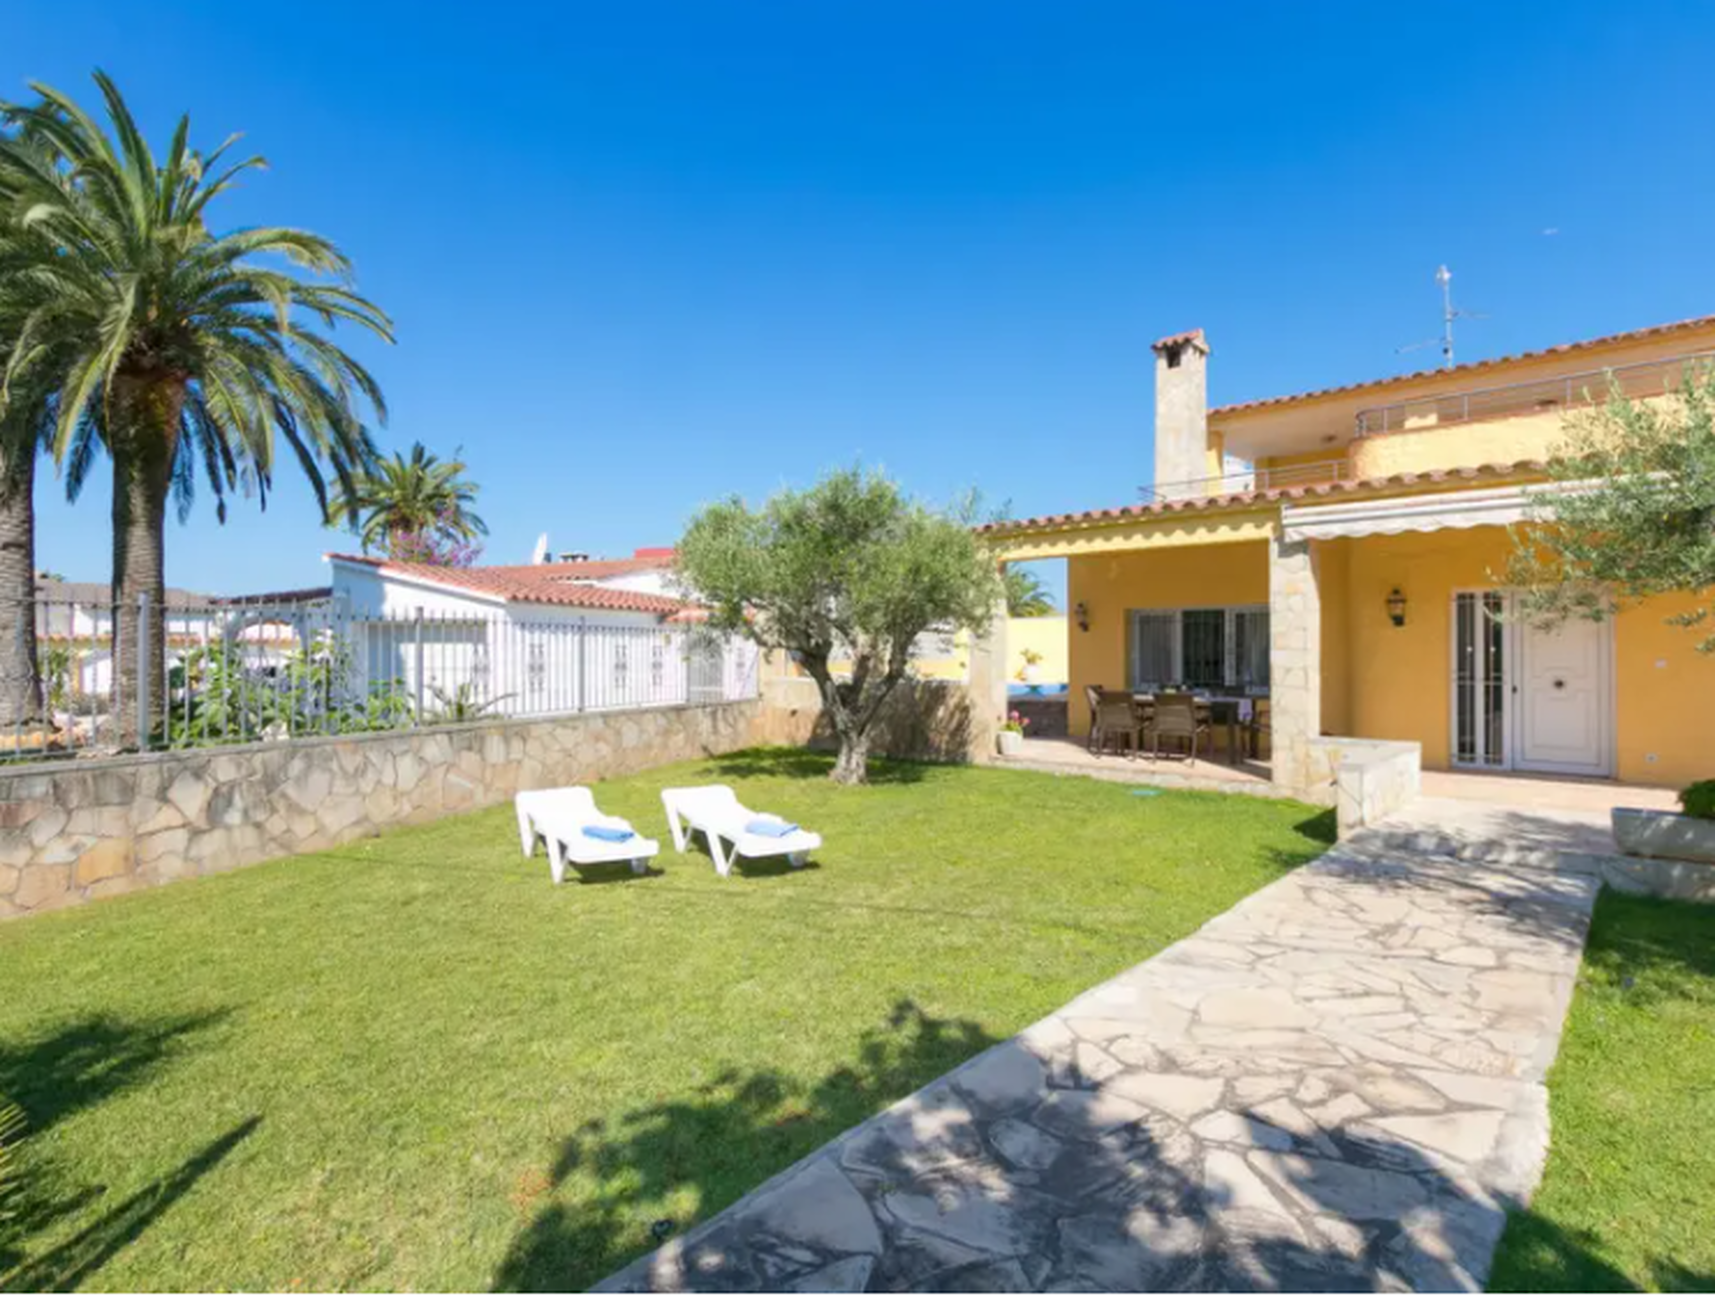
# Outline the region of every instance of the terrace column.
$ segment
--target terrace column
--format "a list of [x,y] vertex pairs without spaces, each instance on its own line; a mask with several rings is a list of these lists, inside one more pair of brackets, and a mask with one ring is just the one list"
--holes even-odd
[[972,635],[968,653],[967,686],[970,708],[969,760],[982,761],[996,755],[999,725],[1008,708],[1007,681],[1007,609],[1004,597],[997,602],[986,633]]
[[1313,776],[1309,742],[1320,735],[1321,701],[1321,608],[1316,541],[1290,539],[1278,535],[1270,541],[1270,577],[1272,781],[1300,796],[1310,793]]

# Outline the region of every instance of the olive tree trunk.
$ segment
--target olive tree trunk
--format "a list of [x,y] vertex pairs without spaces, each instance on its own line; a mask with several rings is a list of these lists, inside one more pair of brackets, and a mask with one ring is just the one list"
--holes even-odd
[[856,663],[852,680],[845,682],[834,680],[825,661],[806,656],[802,664],[819,688],[826,714],[837,744],[837,755],[830,777],[836,784],[853,785],[868,783],[867,762],[873,738],[873,727],[883,704],[903,676],[903,665],[890,669],[879,678],[873,677],[863,663]]
[[114,471],[112,511],[115,695],[119,742],[128,749],[151,744],[158,738],[166,706],[164,542],[165,517],[185,386],[178,376],[147,375],[116,378],[114,386],[114,425],[109,445]]
[[39,727],[45,717],[39,672],[35,599],[35,565],[33,491],[36,456],[34,445],[14,456],[0,457],[0,728],[15,736],[22,729]]

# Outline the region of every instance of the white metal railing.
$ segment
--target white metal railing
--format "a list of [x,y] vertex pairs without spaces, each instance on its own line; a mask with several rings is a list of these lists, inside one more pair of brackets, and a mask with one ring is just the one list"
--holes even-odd
[[1140,495],[1149,502],[1201,499],[1341,481],[1348,478],[1350,468],[1345,459],[1270,467],[1249,467],[1210,477],[1154,484],[1140,488]]
[[1676,388],[1687,371],[1715,364],[1715,353],[1706,351],[1607,369],[1592,370],[1550,378],[1430,396],[1360,410],[1355,417],[1354,435],[1358,438],[1392,432],[1432,428],[1536,412],[1546,412],[1598,403],[1616,391],[1630,398],[1662,395]]
[[[291,603],[232,601],[123,606],[107,601],[38,598],[23,606],[0,604],[0,761],[139,748],[191,747],[387,730],[496,718],[519,718],[742,700],[759,694],[759,654],[752,643],[695,626],[618,624],[568,613],[423,610],[369,612],[326,597]],[[138,644],[153,640],[163,654],[156,670],[126,669]]]

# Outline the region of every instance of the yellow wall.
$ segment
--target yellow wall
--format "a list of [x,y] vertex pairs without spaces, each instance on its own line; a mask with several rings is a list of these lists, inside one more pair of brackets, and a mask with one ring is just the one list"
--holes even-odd
[[[1345,606],[1343,613],[1345,670],[1337,675],[1324,670],[1325,716],[1330,692],[1344,695],[1332,704],[1336,712],[1343,708],[1351,736],[1416,740],[1422,744],[1424,768],[1445,769],[1449,765],[1451,681],[1451,600],[1454,589],[1492,585],[1488,570],[1504,567],[1509,542],[1502,528],[1477,528],[1471,530],[1369,537],[1339,542],[1346,547]],[[1407,598],[1406,625],[1395,628],[1388,616],[1386,598],[1396,586]]]
[[[1258,469],[1274,469],[1295,468],[1327,463],[1345,463],[1348,457],[1348,446],[1342,445],[1309,452],[1261,457],[1254,462]],[[1302,474],[1288,474],[1286,478],[1287,485],[1293,480],[1316,480],[1316,474],[1307,472]]]
[[[1447,769],[1450,761],[1451,636],[1452,595],[1456,590],[1494,586],[1512,548],[1504,528],[1480,528],[1320,542],[1318,549],[1323,611],[1322,727],[1329,734],[1419,741],[1427,769]],[[1084,686],[1123,687],[1127,678],[1128,610],[1268,603],[1267,544],[1252,542],[1074,557],[1068,561],[1068,602],[1088,606],[1090,631],[1067,630],[1069,715],[1073,734],[1087,734],[1089,719]],[[1665,624],[1667,616],[1694,605],[1691,599],[1659,599],[1621,613],[1615,624],[1616,774],[1621,781],[1672,786],[1715,775],[1715,662],[1695,653],[1696,633]],[[1396,586],[1407,597],[1406,625],[1393,627],[1385,601]],[[1027,622],[1013,621],[1010,628],[1008,676],[1014,676],[1019,627]]]
[[1088,734],[1089,714],[1084,689],[1087,685],[1121,689],[1127,682],[1128,611],[1134,609],[1202,607],[1268,603],[1268,556],[1265,542],[1248,542],[1071,558],[1067,565],[1069,606],[1087,605],[1090,630],[1069,629],[1069,720],[1074,734]]
[[1565,439],[1562,413],[1525,414],[1510,418],[1372,436],[1357,440],[1351,447],[1352,476],[1358,479],[1372,479],[1402,473],[1544,459]]
[[[1504,528],[1485,528],[1340,541],[1323,545],[1324,649],[1324,725],[1357,737],[1413,739],[1422,743],[1424,768],[1447,769],[1450,761],[1451,645],[1452,594],[1455,590],[1496,585],[1491,573],[1503,571],[1512,546]],[[1657,599],[1621,612],[1614,625],[1616,775],[1621,781],[1676,786],[1715,773],[1715,663],[1694,652],[1696,634],[1665,624],[1665,617],[1692,605],[1691,599]],[[1395,586],[1407,597],[1406,626],[1392,626],[1385,601]],[[1333,627],[1344,628],[1344,644],[1329,642]]]
[[1218,430],[1211,429],[1207,432],[1206,443],[1207,477],[1218,478],[1224,474],[1224,438]]
[[[970,651],[970,637],[967,631],[958,631],[954,637],[951,656],[930,658],[914,657],[909,664],[909,673],[917,678],[942,680],[965,681],[968,675]],[[830,672],[836,676],[849,676],[852,666],[850,659],[832,658],[829,663]],[[794,676],[808,678],[802,667],[792,662],[790,671]]]
[[1618,777],[1623,781],[1679,787],[1694,780],[1715,777],[1715,660],[1694,651],[1701,632],[1665,624],[1665,618],[1698,606],[1688,595],[1657,599],[1621,613],[1615,623],[1616,697],[1618,712]]
[[1040,655],[1042,660],[1036,665],[1034,683],[1066,683],[1069,678],[1068,619],[1064,616],[1014,617],[1008,619],[1005,670],[1009,683],[1023,682],[1025,663],[1022,654],[1027,649]]

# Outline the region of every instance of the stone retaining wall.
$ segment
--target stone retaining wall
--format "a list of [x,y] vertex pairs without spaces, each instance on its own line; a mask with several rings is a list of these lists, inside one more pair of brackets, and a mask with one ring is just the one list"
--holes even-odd
[[291,854],[324,849],[392,827],[504,802],[520,789],[585,782],[756,745],[790,726],[770,724],[764,701],[750,701],[525,720],[491,721],[423,730],[150,754],[0,771],[0,918],[32,913]]
[[[760,700],[523,720],[494,720],[422,730],[158,753],[0,770],[0,920],[288,855],[324,849],[394,827],[505,802],[520,789],[588,782],[759,745],[825,746],[830,740],[816,689],[808,679],[768,678]],[[924,681],[900,686],[880,719],[873,752],[912,759],[965,761],[982,742],[968,693],[962,685]]]
[[[872,753],[910,760],[963,763],[993,754],[993,725],[981,724],[969,688],[955,681],[905,680],[888,699],[877,719]],[[765,679],[763,686],[765,708],[762,742],[830,750],[836,745],[831,728],[824,719],[817,687],[809,678]]]

